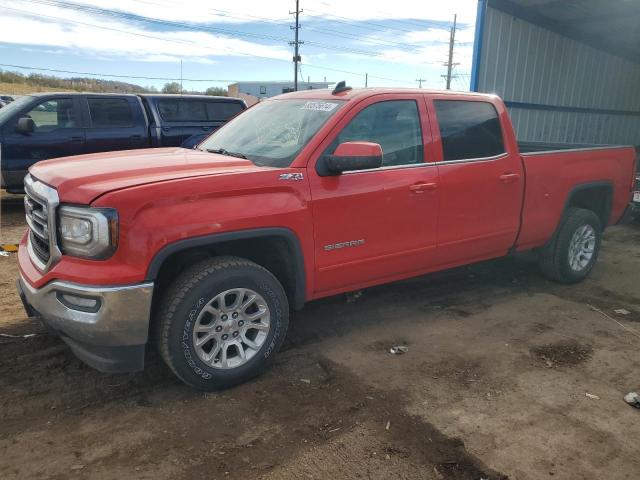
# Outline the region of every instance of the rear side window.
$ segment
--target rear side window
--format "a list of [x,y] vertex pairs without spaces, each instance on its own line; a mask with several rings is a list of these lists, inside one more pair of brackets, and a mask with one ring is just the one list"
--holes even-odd
[[243,109],[242,105],[236,102],[227,102],[185,99],[175,99],[162,99],[158,101],[158,109],[162,119],[167,122],[194,122],[225,121],[232,117]]
[[132,112],[128,100],[121,98],[87,98],[88,102],[92,126],[96,128],[123,127],[128,127],[133,125]]
[[494,106],[489,103],[454,100],[434,100],[439,126],[443,149],[443,160],[459,160],[492,157],[505,152],[499,118]]
[[206,105],[207,112],[207,116],[209,120],[214,120],[225,121],[231,118],[244,109],[240,103],[234,102],[207,102]]

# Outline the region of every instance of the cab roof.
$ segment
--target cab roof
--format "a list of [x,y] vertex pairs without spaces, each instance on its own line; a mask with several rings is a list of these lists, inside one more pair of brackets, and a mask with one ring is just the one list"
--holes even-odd
[[374,88],[354,88],[334,94],[332,90],[328,89],[318,89],[304,90],[283,94],[273,97],[275,99],[305,99],[334,100],[338,99],[343,100],[351,100],[364,98],[375,95],[382,94],[427,94],[471,96],[476,97],[493,98],[495,95],[470,92],[430,89],[408,88],[388,88],[376,87]]

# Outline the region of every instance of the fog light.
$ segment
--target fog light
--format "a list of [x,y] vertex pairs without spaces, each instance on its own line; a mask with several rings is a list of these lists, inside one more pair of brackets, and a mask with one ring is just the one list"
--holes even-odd
[[98,298],[86,297],[74,295],[68,293],[60,292],[58,294],[58,298],[63,304],[69,308],[82,311],[95,312],[100,308],[100,301]]

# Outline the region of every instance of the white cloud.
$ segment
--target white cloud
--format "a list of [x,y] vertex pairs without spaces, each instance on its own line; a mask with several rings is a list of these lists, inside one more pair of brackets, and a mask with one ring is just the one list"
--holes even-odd
[[[291,51],[286,42],[257,38],[232,36],[221,33],[197,31],[177,26],[167,27],[172,31],[159,31],[160,27],[116,17],[123,12],[164,21],[204,25],[239,31],[289,38],[292,19],[288,12],[296,6],[293,0],[118,0],[69,0],[76,3],[116,12],[115,17],[99,15],[80,9],[75,10],[19,0],[4,0],[0,13],[0,43],[55,52],[72,50],[77,54],[106,60],[123,59],[150,62],[176,62],[180,60],[203,63],[224,63],[220,57],[235,55],[256,56],[291,62]],[[461,72],[469,72],[477,0],[430,0],[419,2],[415,0],[396,0],[391,4],[373,3],[369,0],[305,0],[301,2],[303,33],[313,34],[312,27],[324,26],[331,21],[331,29],[349,33],[350,37],[323,37],[322,42],[342,47],[376,51],[378,57],[366,57],[357,54],[324,50],[309,42],[303,49],[303,65],[317,63],[331,67],[333,57],[352,59],[358,62],[377,62],[414,67],[417,72],[441,67],[447,57],[449,33],[446,26],[457,12],[459,26],[455,58]],[[353,22],[359,22],[360,28],[350,27]],[[442,27],[433,22],[446,22]],[[305,32],[305,22],[310,30]]]
[[[295,8],[295,0],[217,0],[213,2],[209,0],[110,0],[107,5],[103,0],[71,0],[77,3],[160,19],[174,21],[232,23],[254,22],[259,19],[265,19],[275,22],[291,22],[292,16],[287,13]],[[459,23],[473,23],[475,19],[477,0],[422,0],[396,0],[391,4],[366,0],[315,0],[302,2],[300,6],[304,11],[300,18],[304,20],[315,17],[322,18],[337,17],[357,21],[403,20],[409,18],[413,21],[426,20],[450,22],[457,12]]]
[[[0,42],[14,44],[27,44],[33,46],[40,46],[66,48],[81,52],[124,57],[135,60],[154,61],[176,61],[180,59],[211,62],[210,57],[234,55],[253,55],[289,61],[291,55],[286,45],[275,46],[258,43],[205,32],[187,31],[151,31],[136,27],[129,23],[95,18],[83,13],[57,9],[44,12],[39,11],[37,17],[25,16],[8,9],[2,15],[0,34]],[[10,8],[23,2],[9,2]],[[62,18],[70,22],[55,20],[49,17]]]

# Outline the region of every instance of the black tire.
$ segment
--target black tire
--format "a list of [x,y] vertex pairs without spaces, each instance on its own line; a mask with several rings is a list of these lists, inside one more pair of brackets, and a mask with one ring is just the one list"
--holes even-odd
[[[558,230],[551,241],[540,250],[539,265],[544,276],[557,282],[568,284],[580,282],[586,278],[592,269],[598,257],[602,238],[602,226],[598,216],[593,211],[580,208],[570,207],[566,213]],[[575,233],[585,225],[591,226],[595,233],[595,242],[593,254],[589,262],[583,267],[576,270],[570,266],[570,244]]]
[[[185,383],[197,389],[209,391],[225,388],[244,382],[260,374],[270,363],[283,342],[288,328],[289,316],[289,307],[285,291],[279,282],[269,271],[250,261],[236,257],[217,257],[197,263],[180,274],[164,294],[158,310],[159,324],[157,339],[160,353],[169,368]],[[270,327],[264,342],[256,353],[243,364],[234,368],[222,369],[207,365],[198,355],[194,345],[193,332],[197,317],[211,299],[221,293],[236,288],[248,288],[262,296],[268,306],[270,315]]]

